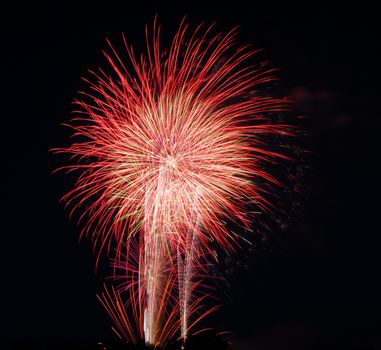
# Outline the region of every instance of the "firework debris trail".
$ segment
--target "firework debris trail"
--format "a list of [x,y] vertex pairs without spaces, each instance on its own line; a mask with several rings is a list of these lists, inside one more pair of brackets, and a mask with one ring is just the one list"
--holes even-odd
[[110,53],[104,53],[111,69],[111,74],[100,69],[87,81],[90,87],[76,102],[78,115],[69,125],[77,139],[67,148],[55,149],[57,153],[69,154],[75,163],[63,168],[70,172],[77,169],[80,173],[74,188],[62,198],[73,212],[80,212],[79,220],[83,225],[82,235],[90,237],[98,254],[116,252],[114,258],[116,269],[124,272],[115,275],[115,281],[120,283],[116,289],[105,290],[99,298],[115,322],[117,335],[133,343],[142,338],[148,343],[156,345],[164,343],[174,336],[186,337],[192,327],[216,308],[204,309],[203,303],[208,294],[197,292],[201,285],[202,276],[207,275],[207,263],[214,258],[212,243],[220,246],[228,252],[237,248],[236,235],[232,234],[224,223],[230,220],[249,228],[251,219],[246,203],[255,202],[258,210],[265,211],[272,206],[265,197],[270,187],[262,188],[258,185],[262,180],[269,185],[282,185],[266,169],[265,165],[287,157],[266,147],[264,135],[289,135],[289,126],[271,121],[270,113],[283,112],[286,107],[285,100],[263,95],[262,85],[275,79],[271,70],[247,64],[257,52],[247,47],[236,46],[236,30],[223,34],[212,35],[213,26],[207,27],[200,25],[192,33],[183,20],[168,51],[161,50],[159,44],[160,29],[155,20],[152,33],[146,28],[147,54],[138,56],[122,37],[127,55],[122,58],[110,43]]

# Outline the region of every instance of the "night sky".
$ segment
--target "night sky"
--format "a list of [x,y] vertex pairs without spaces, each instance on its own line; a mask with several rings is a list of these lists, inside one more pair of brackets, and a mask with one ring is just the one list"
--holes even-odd
[[279,67],[280,88],[295,98],[295,114],[309,117],[302,125],[310,135],[302,141],[305,148],[312,151],[305,161],[312,169],[298,170],[304,193],[287,202],[290,219],[279,223],[282,229],[276,230],[269,237],[258,241],[257,250],[246,251],[231,260],[221,259],[220,271],[227,272],[228,282],[219,284],[219,298],[224,308],[209,322],[218,329],[232,331],[230,339],[235,350],[328,349],[381,349],[380,219],[379,170],[381,137],[379,105],[380,97],[378,16],[376,10],[359,1],[356,6],[325,6],[317,2],[307,2],[302,6],[284,5],[280,7],[274,2],[244,2],[235,0],[228,3],[207,1],[169,2],[161,1],[124,1],[125,5],[95,4],[70,6],[62,2],[49,5],[15,5],[3,12],[2,53],[1,85],[3,89],[1,115],[2,168],[1,205],[2,279],[2,344],[84,342],[112,338],[111,323],[94,295],[101,290],[103,272],[94,273],[95,259],[88,241],[78,242],[79,230],[58,200],[73,184],[73,178],[51,172],[63,163],[63,157],[52,156],[48,149],[68,145],[69,131],[60,125],[70,119],[72,107],[71,102],[86,85],[81,79],[88,69],[106,65],[101,50],[106,48],[105,38],[120,43],[121,33],[139,50],[144,49],[144,27],[158,13],[164,36],[169,40],[185,14],[193,27],[201,22],[217,22],[217,29],[224,31],[240,25],[239,42],[266,49],[260,54],[274,67]]

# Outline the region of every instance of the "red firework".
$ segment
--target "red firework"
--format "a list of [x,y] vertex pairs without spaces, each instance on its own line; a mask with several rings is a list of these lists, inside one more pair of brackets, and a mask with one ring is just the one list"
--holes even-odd
[[[223,34],[212,35],[212,26],[204,29],[200,25],[190,36],[186,23],[182,23],[168,51],[161,51],[159,44],[160,29],[155,20],[152,39],[147,32],[147,54],[137,57],[123,38],[127,55],[122,58],[110,44],[111,54],[104,53],[111,69],[111,75],[100,68],[89,81],[89,89],[76,103],[79,109],[70,126],[80,140],[57,152],[71,155],[76,162],[64,169],[81,171],[74,189],[63,198],[73,211],[81,209],[80,221],[84,223],[83,235],[90,236],[98,253],[105,249],[109,252],[112,241],[116,243],[116,261],[123,261],[124,249],[134,251],[137,264],[133,268],[128,259],[118,264],[131,273],[133,280],[125,282],[131,296],[129,302],[135,304],[137,333],[127,332],[125,338],[144,337],[148,343],[159,344],[163,342],[166,325],[162,323],[163,305],[172,298],[176,299],[171,312],[178,313],[181,335],[185,337],[189,329],[188,322],[193,303],[189,299],[195,288],[194,278],[204,270],[205,261],[213,255],[210,245],[212,240],[228,251],[233,249],[236,236],[230,233],[224,222],[232,220],[249,227],[251,217],[247,213],[247,203],[254,203],[262,212],[272,205],[264,197],[265,190],[257,184],[259,178],[271,184],[281,185],[264,167],[265,163],[286,157],[265,147],[264,136],[271,134],[288,134],[288,126],[271,122],[268,114],[285,110],[285,101],[258,93],[262,85],[273,80],[272,71],[247,64],[257,51],[235,45],[236,30]],[[116,299],[117,309],[104,302],[107,309],[122,312],[118,291]],[[110,300],[110,294],[106,294],[103,300]],[[136,237],[136,244],[131,244],[132,237]]]

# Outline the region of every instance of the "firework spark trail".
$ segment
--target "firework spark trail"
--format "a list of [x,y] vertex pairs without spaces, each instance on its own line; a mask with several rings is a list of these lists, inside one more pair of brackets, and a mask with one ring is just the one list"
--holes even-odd
[[188,228],[186,240],[186,248],[183,252],[178,248],[177,252],[178,274],[180,308],[181,330],[181,335],[183,339],[186,339],[188,331],[187,329],[188,325],[188,316],[189,296],[190,298],[189,292],[192,286],[192,278],[195,261],[195,252],[197,252],[197,233],[195,232],[198,228],[199,224],[199,218],[195,217],[197,214],[196,205],[197,207],[199,189],[196,187],[194,201],[191,212],[193,216],[191,219],[192,225]]
[[[121,261],[124,247],[133,247],[129,242],[134,236],[139,236],[139,263],[134,272],[135,280],[127,289],[135,295],[129,300],[140,304],[134,313],[143,315],[135,318],[139,329],[148,343],[157,344],[165,338],[164,329],[177,329],[175,325],[169,326],[162,319],[164,303],[176,299],[174,290],[179,290],[176,302],[169,303],[180,313],[180,327],[183,338],[194,324],[189,324],[189,316],[203,298],[191,301],[196,286],[191,277],[201,273],[204,263],[213,256],[210,244],[212,240],[229,252],[237,246],[235,235],[230,233],[223,220],[229,220],[249,227],[251,218],[246,209],[246,204],[254,200],[259,211],[264,211],[273,205],[264,197],[269,188],[260,188],[258,179],[269,184],[281,185],[264,167],[265,163],[274,163],[285,156],[267,149],[263,135],[289,135],[288,125],[273,123],[267,114],[271,112],[279,112],[285,110],[285,100],[258,94],[261,85],[273,80],[272,71],[247,65],[248,60],[257,52],[248,48],[235,46],[235,30],[225,34],[211,35],[212,26],[204,29],[201,25],[186,39],[189,30],[183,21],[167,53],[159,48],[160,29],[155,20],[152,41],[147,29],[147,54],[138,58],[123,36],[128,59],[120,57],[110,44],[111,54],[104,54],[112,70],[112,75],[103,71],[91,72],[94,81],[88,80],[90,91],[82,93],[83,98],[77,102],[79,115],[70,125],[74,135],[83,139],[55,152],[68,154],[78,162],[64,168],[69,171],[81,170],[76,185],[63,199],[71,206],[71,213],[81,210],[79,221],[84,223],[83,235],[90,236],[99,255],[104,249],[110,254],[112,243],[116,242],[116,260]],[[103,300],[108,300],[111,294],[106,294]],[[115,310],[106,303],[107,310]],[[117,306],[118,313],[124,309]]]

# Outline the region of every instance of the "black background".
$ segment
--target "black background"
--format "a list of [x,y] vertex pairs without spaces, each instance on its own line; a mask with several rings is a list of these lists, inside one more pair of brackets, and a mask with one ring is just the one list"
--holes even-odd
[[102,281],[94,272],[94,258],[88,241],[78,242],[78,230],[58,201],[72,183],[62,174],[50,174],[63,161],[49,154],[48,149],[67,145],[69,132],[59,124],[69,120],[72,100],[84,85],[80,78],[90,68],[105,64],[100,51],[106,47],[105,36],[117,42],[124,31],[127,40],[140,50],[144,45],[144,23],[151,23],[156,12],[166,35],[170,37],[185,14],[193,26],[201,22],[218,22],[217,28],[224,31],[240,24],[240,41],[266,49],[263,55],[277,68],[284,85],[295,97],[297,112],[308,116],[307,129],[312,134],[305,144],[316,153],[309,160],[314,170],[307,171],[302,180],[307,186],[287,230],[283,234],[280,253],[262,255],[260,265],[254,255],[248,273],[236,268],[237,274],[231,278],[230,298],[222,296],[223,308],[211,322],[220,330],[232,330],[231,340],[235,349],[381,349],[381,316],[379,198],[380,125],[379,104],[379,43],[377,10],[365,4],[336,6],[313,2],[302,5],[232,1],[228,3],[207,1],[183,3],[156,1],[125,1],[123,5],[108,2],[70,5],[64,2],[27,5],[17,3],[2,12],[2,65],[0,78],[3,90],[1,107],[2,175],[1,197],[2,205],[1,236],[3,344],[25,342],[42,344],[96,340],[112,337],[111,324],[95,297]]

